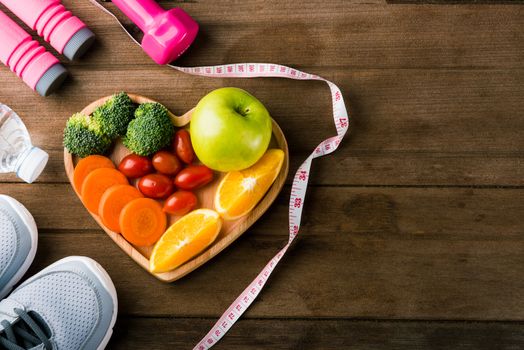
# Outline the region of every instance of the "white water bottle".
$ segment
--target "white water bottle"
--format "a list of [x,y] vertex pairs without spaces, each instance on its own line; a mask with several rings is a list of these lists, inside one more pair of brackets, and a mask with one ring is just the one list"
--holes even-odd
[[28,131],[21,119],[12,109],[5,105],[0,103],[0,173],[15,172],[19,178],[28,183],[32,183],[41,173],[45,167],[49,158],[48,154],[39,148],[32,145]]

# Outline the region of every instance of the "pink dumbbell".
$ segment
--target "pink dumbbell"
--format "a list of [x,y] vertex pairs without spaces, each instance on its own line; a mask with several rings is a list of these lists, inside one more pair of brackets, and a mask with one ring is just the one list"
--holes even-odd
[[112,2],[119,8],[145,33],[141,44],[144,51],[158,64],[166,64],[176,59],[189,47],[196,37],[199,28],[197,23],[182,9],[176,8],[166,11],[153,0],[113,0]]
[[54,91],[63,82],[67,75],[66,70],[52,54],[48,52],[23,29],[0,10],[0,61],[6,65],[14,72],[29,86],[43,96],[46,96]]
[[61,4],[61,0],[0,0],[3,4],[26,24],[52,45],[56,51],[62,54],[69,59],[73,60],[83,55],[93,42],[95,38],[94,34],[89,30],[83,22],[69,11]]

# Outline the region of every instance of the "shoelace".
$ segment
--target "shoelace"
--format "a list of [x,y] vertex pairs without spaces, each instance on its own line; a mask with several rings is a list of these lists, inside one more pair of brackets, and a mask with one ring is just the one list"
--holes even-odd
[[13,324],[5,320],[0,321],[0,323],[4,328],[4,330],[0,331],[0,348],[4,348],[8,350],[26,350],[38,345],[43,344],[45,350],[52,350],[52,344],[48,337],[42,329],[28,313],[20,309],[14,309],[14,312],[20,317],[19,321]]

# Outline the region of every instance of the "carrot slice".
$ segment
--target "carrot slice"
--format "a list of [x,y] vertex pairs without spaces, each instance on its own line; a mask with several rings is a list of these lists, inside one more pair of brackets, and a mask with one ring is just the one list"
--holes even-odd
[[104,225],[111,230],[115,232],[120,232],[119,218],[121,212],[125,205],[135,199],[144,197],[139,190],[130,185],[114,185],[105,191],[101,198],[99,206],[98,213]]
[[162,235],[165,232],[167,220],[166,216],[162,210],[162,206],[155,200],[148,198],[140,198],[132,201],[125,206],[121,212],[119,221],[121,232],[125,239],[131,243],[138,246],[148,246],[154,244]]
[[80,160],[76,166],[74,170],[73,177],[73,185],[75,190],[79,193],[81,192],[83,182],[89,173],[94,170],[100,168],[116,168],[112,161],[108,158],[100,155],[91,155]]
[[91,213],[98,214],[98,211],[101,198],[105,191],[111,187],[118,184],[129,184],[127,178],[119,171],[115,169],[105,168],[100,168],[95,170],[94,170],[88,174],[83,183],[81,191],[81,197],[85,206]]

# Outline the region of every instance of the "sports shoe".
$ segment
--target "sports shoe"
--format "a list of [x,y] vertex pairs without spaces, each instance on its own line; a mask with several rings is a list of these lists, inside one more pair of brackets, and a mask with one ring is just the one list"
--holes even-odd
[[49,266],[23,283],[7,298],[0,302],[0,348],[4,347],[10,350],[23,350],[27,349],[42,350],[95,350],[104,349],[110,339],[117,314],[117,295],[111,279],[102,267],[92,259],[84,257],[68,257]]
[[38,236],[36,224],[32,216],[26,208],[18,201],[6,195],[0,195],[0,296],[0,300],[6,296],[12,288],[23,276],[33,261],[36,253]]

